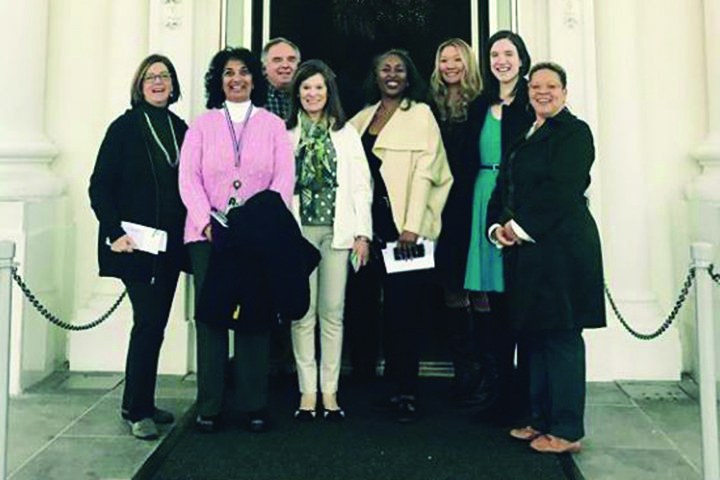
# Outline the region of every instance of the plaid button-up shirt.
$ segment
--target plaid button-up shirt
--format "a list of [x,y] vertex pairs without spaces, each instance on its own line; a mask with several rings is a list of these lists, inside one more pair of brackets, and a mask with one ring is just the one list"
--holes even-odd
[[281,119],[285,120],[289,109],[289,102],[288,93],[278,89],[271,84],[268,84],[268,90],[267,101],[265,107],[266,109],[280,117]]

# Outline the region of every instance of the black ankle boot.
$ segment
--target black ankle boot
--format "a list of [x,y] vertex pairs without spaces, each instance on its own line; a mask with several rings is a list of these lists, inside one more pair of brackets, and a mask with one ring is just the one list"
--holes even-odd
[[472,326],[472,317],[468,308],[462,307],[460,308],[447,308],[445,314],[447,329],[449,333],[449,347],[454,369],[453,387],[451,392],[452,398],[461,399],[476,389],[480,381],[480,369],[475,357]]
[[473,360],[475,371],[473,382],[469,386],[471,390],[458,401],[461,406],[472,407],[478,410],[484,410],[492,408],[497,401],[499,392],[498,371],[493,352],[490,324],[491,316],[490,312],[479,312],[473,311],[471,331],[473,340]]
[[492,409],[497,404],[499,396],[499,390],[498,373],[493,358],[489,355],[485,355],[480,364],[477,383],[474,384],[474,388],[466,395],[459,400],[459,404],[464,407],[474,408],[476,411],[480,411]]

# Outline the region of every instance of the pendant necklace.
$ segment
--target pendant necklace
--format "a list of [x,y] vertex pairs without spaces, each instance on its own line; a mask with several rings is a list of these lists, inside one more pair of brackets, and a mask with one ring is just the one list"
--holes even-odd
[[175,161],[171,160],[170,156],[168,152],[165,147],[160,140],[157,134],[147,113],[143,112],[148,126],[151,133],[156,143],[163,153],[169,165],[174,168],[178,165],[178,156],[179,150],[176,136],[172,122],[168,114],[167,118],[169,123],[175,151]]
[[[234,160],[236,169],[240,167],[241,160],[242,146],[243,139],[245,132],[253,107],[252,103],[250,103],[242,123],[242,127],[239,136],[236,135],[232,120],[226,103],[223,105],[226,121],[232,141],[235,159]],[[241,179],[235,179],[232,183],[236,195],[242,184]],[[228,201],[229,207],[233,207],[237,205],[237,200],[233,194]]]

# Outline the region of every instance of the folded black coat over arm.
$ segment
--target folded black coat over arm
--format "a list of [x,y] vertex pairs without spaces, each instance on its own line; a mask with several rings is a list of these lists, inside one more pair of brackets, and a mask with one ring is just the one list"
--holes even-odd
[[228,214],[228,227],[222,240],[215,237],[208,269],[195,316],[197,321],[241,331],[265,331],[284,321],[301,319],[309,308],[309,288],[308,277],[320,261],[320,253],[302,235],[296,220],[277,192],[266,190],[255,195],[242,206],[232,209]]

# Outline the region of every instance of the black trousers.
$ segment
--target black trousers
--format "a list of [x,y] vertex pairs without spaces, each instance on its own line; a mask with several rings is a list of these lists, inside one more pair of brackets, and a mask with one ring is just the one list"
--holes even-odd
[[417,390],[420,357],[424,342],[423,334],[426,330],[427,309],[424,302],[430,280],[430,270],[387,274],[381,257],[375,255],[371,262],[349,278],[346,297],[346,312],[351,315],[346,320],[346,333],[351,342],[351,359],[354,372],[361,376],[374,374],[380,343],[386,364],[384,375],[394,395],[415,395]]
[[498,404],[500,411],[511,419],[518,420],[529,415],[531,411],[530,404],[530,370],[527,347],[523,336],[507,327],[507,297],[506,293],[489,292],[488,297],[490,305],[489,324],[486,331],[487,337],[485,341],[486,350],[492,357],[495,362],[498,378]]
[[133,321],[126,361],[125,380],[122,402],[122,414],[132,422],[153,416],[155,407],[154,400],[159,355],[179,275],[179,265],[160,257],[156,265],[154,283],[123,280],[133,309]]
[[[268,395],[269,355],[269,332],[253,333],[234,332],[234,355],[232,369],[236,388],[238,408],[244,412],[258,411],[266,408]],[[221,414],[225,388],[225,369],[229,355],[229,332],[225,329],[210,327],[198,321],[196,325],[197,341],[197,413],[205,418]],[[196,306],[199,302],[199,297],[208,267],[212,246],[207,242],[197,242],[188,245],[190,257],[193,268]]]
[[530,393],[532,413],[532,427],[540,431],[571,441],[576,441],[584,436],[584,413],[586,389],[585,376],[586,370],[584,341],[582,337],[582,330],[551,330],[533,332],[525,335],[530,368]]
[[391,387],[396,395],[413,395],[417,394],[420,357],[426,340],[423,335],[426,331],[427,305],[424,300],[427,296],[430,269],[408,272],[388,274],[383,278],[384,308],[383,317],[385,336],[384,348],[385,358],[385,376],[389,381]]
[[344,314],[344,331],[345,350],[349,352],[349,358],[352,369],[352,377],[362,382],[375,378],[377,365],[380,355],[380,349],[382,333],[381,322],[382,302],[382,280],[385,275],[383,265],[375,260],[356,272],[349,268],[346,290]]

